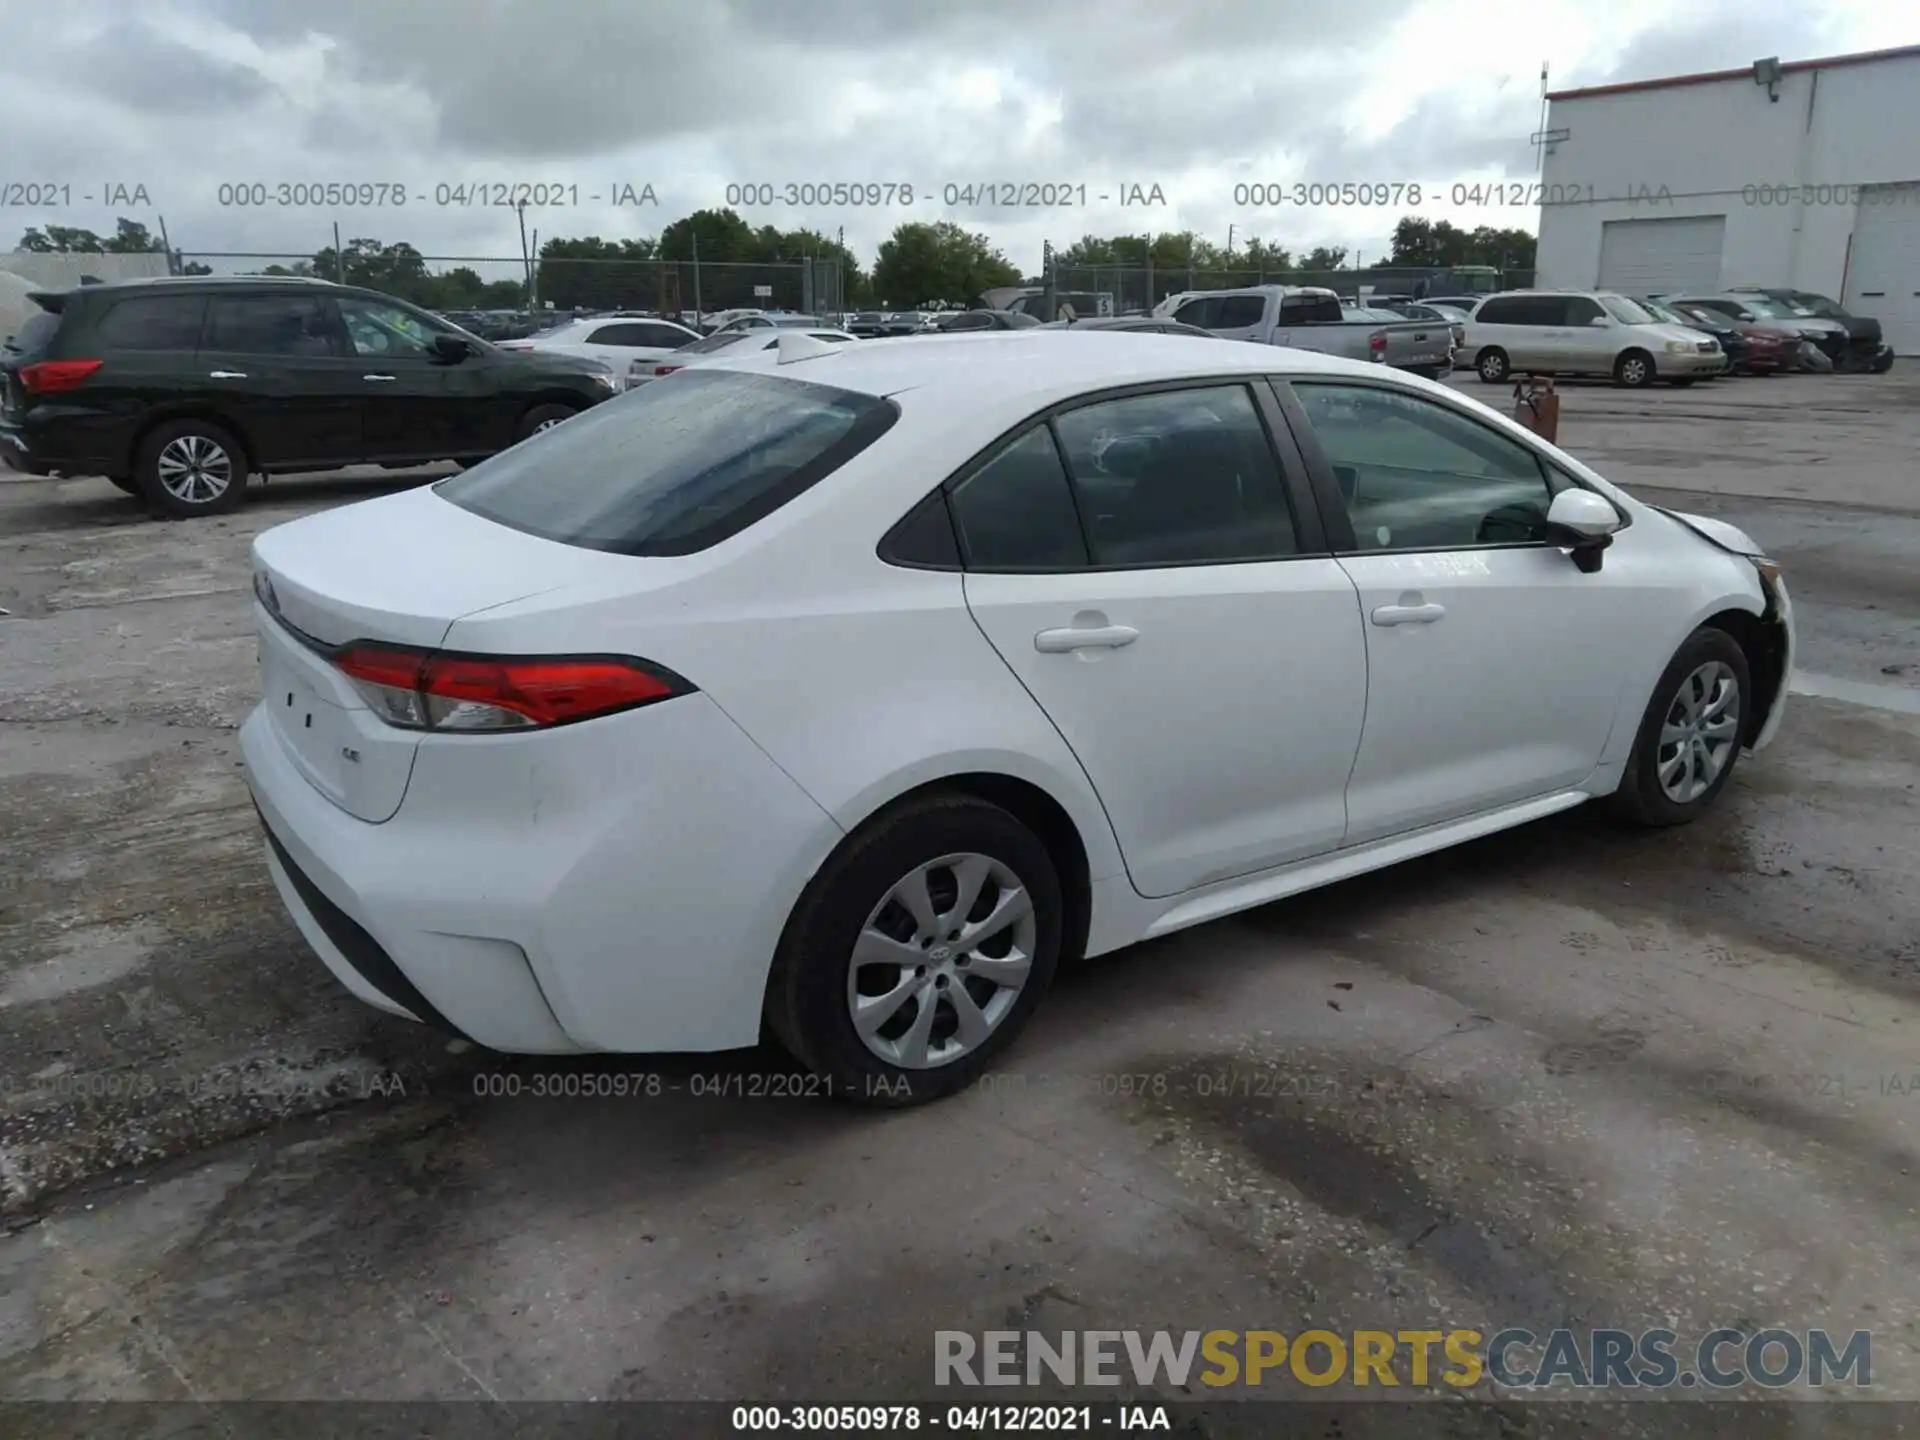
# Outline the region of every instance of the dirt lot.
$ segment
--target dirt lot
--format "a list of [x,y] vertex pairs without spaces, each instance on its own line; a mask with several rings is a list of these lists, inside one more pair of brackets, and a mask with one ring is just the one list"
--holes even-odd
[[[0,482],[0,923],[0,1289],[0,1394],[28,1398],[850,1398],[928,1390],[934,1328],[1415,1328],[1586,1325],[1872,1330],[1874,1394],[1920,1400],[1920,1188],[1920,537],[1920,382],[1891,377],[1722,382],[1685,391],[1568,390],[1562,442],[1650,499],[1726,516],[1782,559],[1801,615],[1803,654],[1788,726],[1706,822],[1677,834],[1623,835],[1581,812],[1091,963],[1063,981],[1001,1077],[945,1106],[884,1117],[735,1093],[766,1056],[540,1066],[467,1053],[359,1007],[304,949],[268,883],[232,742],[254,686],[245,549],[261,528],[390,488],[392,475],[280,480],[229,521],[154,525],[104,480]],[[660,1076],[658,1096],[532,1099],[537,1076]],[[1734,1421],[1688,1406],[1689,1433],[1808,1434],[1794,1407],[1759,1404]],[[1561,1434],[1538,1408],[1487,1411],[1455,1434]],[[1672,1417],[1567,1433],[1678,1433]]]

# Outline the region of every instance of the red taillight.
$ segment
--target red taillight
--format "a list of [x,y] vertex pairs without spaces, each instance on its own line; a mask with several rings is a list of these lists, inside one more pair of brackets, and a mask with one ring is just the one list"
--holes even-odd
[[654,371],[655,378],[659,378],[685,368],[685,365],[669,364],[660,364]]
[[63,392],[76,388],[96,372],[104,362],[98,359],[35,362],[21,367],[17,373],[22,387],[29,393],[44,395]]
[[1375,358],[1383,358],[1387,349],[1387,337],[1382,334],[1375,334],[1369,338],[1369,352]]
[[635,659],[613,656],[515,658],[438,654],[376,644],[350,645],[334,655],[333,664],[351,679],[387,722],[410,728],[476,732],[547,727],[598,716],[686,693],[691,687],[677,677]]

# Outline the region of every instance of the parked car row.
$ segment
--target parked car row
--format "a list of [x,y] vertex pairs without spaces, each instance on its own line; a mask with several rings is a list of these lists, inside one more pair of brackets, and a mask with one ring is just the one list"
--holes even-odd
[[1802,292],[1753,290],[1633,297],[1602,290],[1514,290],[1481,298],[1465,316],[1457,357],[1489,383],[1503,383],[1514,375],[1604,376],[1626,387],[1662,383],[1681,386],[1727,374],[1768,375],[1793,370],[1885,373],[1894,360],[1875,320],[1851,316],[1830,300]]

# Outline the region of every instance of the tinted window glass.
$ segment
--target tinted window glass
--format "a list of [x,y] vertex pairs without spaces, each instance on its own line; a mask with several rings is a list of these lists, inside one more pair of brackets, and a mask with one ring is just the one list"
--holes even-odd
[[636,327],[643,337],[634,343],[659,348],[676,349],[687,345],[693,338],[686,333],[669,326],[654,324],[649,324]]
[[1087,565],[1087,554],[1065,471],[1049,429],[1044,424],[1029,431],[962,482],[952,492],[951,503],[970,569],[1071,569]]
[[438,332],[413,313],[396,306],[363,299],[345,298],[340,301],[340,310],[355,353],[361,357],[423,359],[428,355],[431,341]]
[[736,330],[718,332],[682,347],[682,352],[689,355],[714,353],[743,342],[743,332]]
[[1183,323],[1206,329],[1218,328],[1221,301],[1216,298],[1202,298],[1185,302],[1174,312],[1174,318]]
[[109,346],[129,351],[193,350],[197,345],[206,305],[205,296],[171,295],[132,298],[119,301],[103,316],[98,328],[99,337]]
[[1231,329],[1255,326],[1260,323],[1265,311],[1265,301],[1263,297],[1256,295],[1222,297],[1217,318],[1213,322],[1216,328]]
[[888,533],[878,550],[882,558],[896,564],[942,568],[957,568],[960,564],[960,555],[945,494],[937,490],[924,499]]
[[1521,323],[1516,319],[1522,302],[1512,298],[1497,297],[1483,302],[1474,313],[1474,318],[1477,322],[1489,324],[1500,324]]
[[637,346],[650,345],[654,342],[644,338],[649,327],[629,323],[600,326],[592,331],[585,337],[585,343],[613,346]]
[[984,312],[965,312],[940,321],[940,329],[953,331],[984,329],[994,328],[994,320]]
[[1282,322],[1288,324],[1318,323],[1342,320],[1340,301],[1334,296],[1295,296],[1283,299],[1280,313]]
[[438,487],[444,498],[498,523],[563,543],[633,555],[678,555],[703,550],[756,522],[837,469],[887,431],[899,413],[887,400],[781,377],[694,368],[657,380],[502,453]]
[[1294,387],[1335,473],[1352,519],[1359,549],[1443,549],[1544,540],[1546,510],[1552,497],[1544,471],[1530,449],[1449,408],[1421,398],[1373,388],[1296,382]]
[[1591,320],[1603,317],[1604,312],[1598,302],[1589,297],[1570,297],[1566,302],[1565,323],[1576,326],[1588,325]]
[[1254,402],[1244,385],[1162,392],[1092,404],[1064,413],[1054,421],[1073,479],[1096,565],[1144,565],[1263,559],[1296,554],[1297,545],[1280,473]]
[[337,323],[331,299],[298,294],[271,294],[254,296],[218,296],[210,302],[204,348],[235,353],[308,357],[326,357],[338,354]]

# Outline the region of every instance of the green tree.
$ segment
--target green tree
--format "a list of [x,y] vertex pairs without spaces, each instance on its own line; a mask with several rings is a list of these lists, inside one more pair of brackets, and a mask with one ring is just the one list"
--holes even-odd
[[538,297],[561,309],[653,308],[667,303],[662,291],[661,267],[657,263],[657,242],[649,237],[608,240],[592,236],[575,238],[554,237],[541,245],[538,273]]
[[[408,242],[384,244],[376,238],[363,237],[350,240],[338,253],[331,246],[315,252],[306,273],[383,292],[424,306],[438,303],[438,278],[429,274],[424,256]],[[286,273],[301,273],[297,266]]]
[[973,303],[984,290],[1020,283],[1020,273],[983,233],[967,230],[951,221],[911,222],[900,225],[879,248],[873,270],[873,291],[882,303],[892,306],[917,305],[936,300],[965,305]]
[[1241,256],[1234,262],[1242,267],[1269,273],[1285,273],[1294,267],[1293,256],[1287,248],[1275,242],[1268,242],[1256,237],[1249,237]]
[[756,260],[756,231],[732,209],[702,209],[670,224],[660,234],[657,249],[660,259],[690,262],[697,257],[702,263],[744,263]]
[[49,225],[45,229],[29,228],[19,242],[17,249],[38,253],[100,253],[105,243],[100,236],[85,228]]
[[1338,270],[1346,267],[1349,251],[1344,247],[1333,247],[1319,246],[1309,251],[1300,261],[1300,268],[1305,271],[1318,272]]

